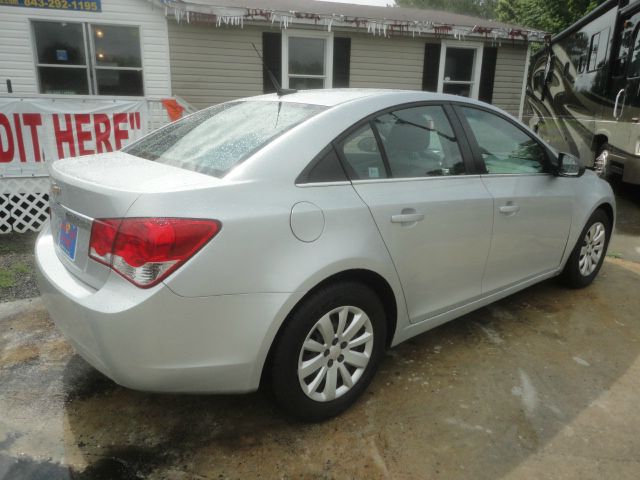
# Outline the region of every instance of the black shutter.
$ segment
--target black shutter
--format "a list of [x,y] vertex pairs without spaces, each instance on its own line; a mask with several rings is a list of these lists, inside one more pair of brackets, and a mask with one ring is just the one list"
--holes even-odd
[[483,50],[483,55],[479,91],[479,100],[489,103],[492,102],[497,54],[497,47],[485,47]]
[[349,87],[350,63],[351,39],[347,37],[334,37],[333,66],[333,88],[344,88]]
[[425,43],[425,50],[423,66],[423,73],[422,90],[436,92],[438,85],[439,64],[441,51],[441,45],[433,43]]
[[[281,34],[272,32],[263,32],[262,37],[262,53],[265,65],[273,74],[280,85],[282,84],[281,79],[281,64],[282,60],[281,45]],[[271,93],[276,92],[276,88],[270,78],[265,67],[263,70],[263,89],[264,93]]]

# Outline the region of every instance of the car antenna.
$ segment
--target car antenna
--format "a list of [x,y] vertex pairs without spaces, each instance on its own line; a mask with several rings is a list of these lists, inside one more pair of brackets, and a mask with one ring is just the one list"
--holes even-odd
[[274,75],[271,71],[266,65],[263,58],[256,47],[252,41],[252,45],[257,55],[260,59],[262,63],[263,68],[267,73],[272,83],[276,90],[277,95],[280,96],[295,93],[299,90],[293,89],[286,89],[282,88]]

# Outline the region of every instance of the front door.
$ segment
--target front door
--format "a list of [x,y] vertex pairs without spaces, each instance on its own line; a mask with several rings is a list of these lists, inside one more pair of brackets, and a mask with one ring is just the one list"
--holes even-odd
[[493,198],[493,230],[491,247],[482,284],[482,294],[487,294],[555,270],[559,267],[567,241],[572,218],[572,201],[575,182],[568,178],[557,177],[549,173],[548,153],[541,144],[512,121],[500,115],[481,108],[458,106],[456,110],[461,119],[468,127],[470,140],[478,161],[484,164],[486,171],[481,180]]
[[482,276],[490,244],[493,202],[479,177],[471,175],[461,153],[461,147],[443,107],[438,105],[426,105],[385,113],[357,129],[338,144],[338,149],[353,179],[353,186],[369,208],[393,260],[402,285],[411,322],[419,322],[480,296]]

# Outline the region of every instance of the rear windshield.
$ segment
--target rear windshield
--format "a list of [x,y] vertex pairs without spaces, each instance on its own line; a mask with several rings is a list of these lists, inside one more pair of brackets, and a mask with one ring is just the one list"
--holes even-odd
[[325,109],[325,106],[275,101],[244,101],[226,103],[203,110],[158,130],[125,148],[125,152],[138,157],[218,177],[222,177],[233,168],[283,133]]

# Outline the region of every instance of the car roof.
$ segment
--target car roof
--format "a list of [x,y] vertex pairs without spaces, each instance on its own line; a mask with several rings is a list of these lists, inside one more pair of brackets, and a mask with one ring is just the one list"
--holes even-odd
[[389,106],[415,102],[443,101],[450,102],[460,102],[472,104],[482,104],[490,108],[496,108],[476,100],[456,95],[450,95],[442,93],[428,92],[417,90],[403,90],[375,88],[332,88],[328,89],[301,90],[294,93],[288,93],[284,95],[273,93],[240,99],[240,101],[260,101],[302,103],[314,105],[321,105],[327,107],[334,107],[348,103],[370,100],[374,97],[379,100],[387,100]]
[[364,100],[371,97],[382,98],[387,97],[391,102],[400,103],[419,101],[451,101],[477,103],[473,100],[458,96],[423,91],[392,89],[354,88],[343,88],[341,89],[323,89],[303,90],[279,96],[275,93],[258,96],[244,98],[243,101],[275,101],[310,104],[332,107],[349,102],[360,100]]

